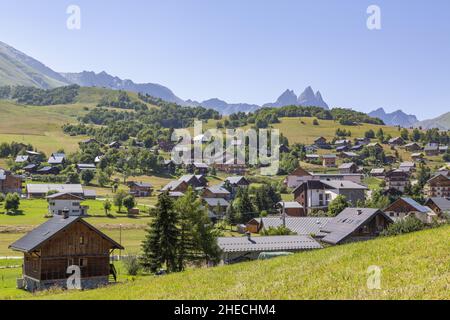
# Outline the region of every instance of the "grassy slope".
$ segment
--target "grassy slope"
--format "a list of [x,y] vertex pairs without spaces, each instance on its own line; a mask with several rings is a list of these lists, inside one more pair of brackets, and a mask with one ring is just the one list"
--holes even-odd
[[[80,93],[73,104],[49,106],[26,106],[3,100],[0,100],[0,142],[9,142],[13,141],[26,143],[30,143],[39,150],[44,151],[47,155],[55,151],[60,148],[64,148],[66,152],[75,152],[78,148],[78,142],[86,138],[81,136],[76,137],[72,137],[63,134],[61,126],[66,123],[76,123],[78,117],[88,112],[85,108],[94,108],[103,96],[115,96],[119,92],[100,88],[81,88]],[[137,99],[137,94],[133,93],[128,93],[132,99]]]
[[[40,298],[49,299],[232,299],[450,299],[450,271],[448,250],[450,246],[450,225],[440,228],[414,233],[398,237],[384,238],[366,242],[328,248],[323,250],[302,253],[268,261],[259,261],[208,269],[194,270],[158,278],[150,277],[107,288],[82,292],[69,292],[57,294],[43,293]],[[368,276],[367,267],[374,265],[382,267],[381,290],[369,290],[366,285]]]

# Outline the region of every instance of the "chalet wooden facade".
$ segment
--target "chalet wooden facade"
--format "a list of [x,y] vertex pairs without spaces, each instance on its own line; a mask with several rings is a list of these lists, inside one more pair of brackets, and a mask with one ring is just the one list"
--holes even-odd
[[22,192],[22,177],[18,176],[9,171],[0,168],[0,194],[15,193],[21,194]]
[[68,267],[79,267],[81,284],[81,289],[94,288],[108,284],[110,275],[116,277],[114,266],[110,264],[110,255],[114,249],[124,250],[122,246],[95,228],[79,217],[71,217],[65,215],[54,217],[38,227],[14,243],[9,246],[10,249],[24,253],[23,278],[18,280],[19,287],[32,292],[56,286],[67,288],[67,281],[71,274],[68,274]]
[[429,179],[425,187],[425,192],[426,196],[431,198],[434,197],[450,197],[450,178],[442,174],[439,174]]
[[129,194],[130,194],[136,197],[148,197],[152,195],[153,189],[152,185],[149,183],[137,182],[133,181],[128,183],[129,190]]
[[389,190],[396,190],[403,193],[404,192],[406,187],[410,184],[409,179],[409,173],[402,170],[396,169],[398,170],[393,170],[387,173],[385,177],[386,179],[386,188]]

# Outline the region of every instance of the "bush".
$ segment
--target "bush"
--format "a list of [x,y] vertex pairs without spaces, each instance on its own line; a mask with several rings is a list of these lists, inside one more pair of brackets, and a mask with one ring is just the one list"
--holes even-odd
[[123,256],[122,261],[124,266],[126,270],[128,275],[136,276],[139,272],[141,269],[141,265],[140,265],[138,257],[135,255],[129,255],[124,257]]
[[389,227],[380,234],[383,236],[394,236],[403,234],[422,230],[425,228],[425,224],[415,217],[410,216],[403,219],[399,220],[392,224],[388,226]]
[[4,202],[4,207],[7,212],[14,212],[18,210],[20,203],[20,198],[18,194],[16,193],[12,194],[10,193],[6,195]]

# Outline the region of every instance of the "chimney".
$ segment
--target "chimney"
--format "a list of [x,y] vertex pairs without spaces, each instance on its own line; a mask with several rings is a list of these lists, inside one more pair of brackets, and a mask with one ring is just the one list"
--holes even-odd
[[69,216],[70,210],[68,208],[64,208],[62,211],[63,215],[63,219],[65,219],[69,218]]
[[360,209],[358,209],[357,212],[358,215],[361,215],[362,214],[362,210]]

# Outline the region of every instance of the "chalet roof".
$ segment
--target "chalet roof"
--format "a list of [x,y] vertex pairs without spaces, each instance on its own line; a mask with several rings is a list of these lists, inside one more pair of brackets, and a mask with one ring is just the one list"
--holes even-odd
[[439,144],[435,143],[430,143],[426,145],[425,144],[424,150],[427,151],[435,151],[439,150]]
[[226,178],[225,181],[228,181],[230,184],[235,185],[233,184],[238,184],[243,181],[247,184],[249,184],[248,183],[247,179],[243,176],[231,176]]
[[392,143],[398,141],[402,141],[404,140],[400,137],[396,137],[389,139],[389,141],[387,142]]
[[374,168],[369,172],[372,174],[383,174],[385,171],[385,169],[383,168]]
[[84,198],[77,195],[76,195],[69,193],[57,193],[50,195],[45,198],[49,199],[56,200],[61,197],[63,196],[67,196],[73,199],[84,200]]
[[344,163],[339,166],[339,169],[349,169],[356,165],[355,163],[351,162],[349,163]]
[[345,208],[341,213],[326,224],[322,229],[322,231],[328,233],[322,240],[323,241],[332,244],[338,244],[349,236],[354,232],[360,227],[371,220],[374,217],[379,214],[383,215],[387,220],[392,221],[385,213],[378,209],[368,208]]
[[353,152],[342,152],[342,154],[348,156],[348,157],[352,157],[356,158],[354,157],[359,157],[359,155]]
[[405,147],[418,146],[419,146],[419,144],[415,142],[413,142],[405,144]]
[[135,186],[145,188],[150,188],[153,186],[149,183],[141,182],[132,181],[127,184],[130,186]]
[[413,162],[402,162],[400,165],[400,167],[414,167],[417,165]]
[[209,168],[208,164],[204,163],[195,162],[194,164],[193,162],[194,167],[199,168],[207,169]]
[[87,198],[95,198],[96,196],[96,191],[91,189],[85,189],[83,193],[84,197]]
[[[286,217],[285,220],[287,228],[298,235],[319,235],[321,230],[327,223],[333,219],[328,217]],[[261,226],[266,229],[271,227],[275,228],[280,227],[283,223],[283,219],[280,217],[267,217],[265,218],[258,218],[251,220],[263,225]]]
[[306,185],[308,189],[323,189],[323,185],[321,181],[317,180],[307,180],[302,183],[293,190],[293,193],[297,192],[295,191],[297,190],[305,185]]
[[443,177],[445,179],[450,179],[450,177],[447,176],[442,173],[437,173],[428,180],[427,183],[429,183],[438,178]]
[[347,150],[349,148],[346,146],[338,146],[340,147],[336,147],[336,151],[338,152]]
[[285,201],[281,201],[276,204],[281,208],[284,204],[284,207],[287,209],[299,209],[304,207],[299,203],[295,201],[289,201],[291,202]]
[[80,169],[96,169],[96,165],[94,164],[77,164],[77,168]]
[[369,189],[365,186],[355,183],[351,181],[343,180],[339,181],[335,180],[320,180],[321,183],[333,189],[343,190],[344,189],[355,189],[366,190]]
[[230,194],[230,192],[224,188],[219,185],[215,186],[212,186],[205,189],[215,194]]
[[49,157],[48,162],[50,164],[60,164],[64,161],[66,157],[64,153],[54,153]]
[[218,246],[225,252],[273,251],[297,250],[318,249],[323,248],[320,244],[309,236],[301,235],[299,236],[280,236],[258,237],[254,237],[250,238],[246,237],[224,237],[218,238]]
[[37,156],[41,154],[38,152],[33,151],[29,150],[26,151],[27,154],[33,156]]
[[419,152],[417,153],[413,153],[412,152],[411,157],[422,157],[423,155],[423,153]]
[[27,155],[18,155],[15,160],[16,163],[20,163],[27,162],[29,160],[29,156]]
[[450,211],[450,198],[438,197],[432,197],[434,198],[429,198],[426,203],[430,203],[428,202],[431,201],[443,211]]
[[337,156],[334,154],[326,154],[321,156],[323,157],[321,158],[328,159],[335,159]]
[[76,222],[81,222],[83,223],[92,230],[96,232],[100,235],[105,239],[111,243],[111,248],[118,249],[124,249],[121,245],[116,242],[88,223],[80,217],[71,217],[65,218],[61,216],[55,216],[39,226],[9,246],[9,248],[18,251],[29,253],[33,251],[39,247],[44,243],[52,238],[60,232],[67,228],[71,225]]
[[185,195],[181,192],[169,192],[169,196],[172,197],[176,198],[178,197],[182,197]]
[[311,173],[310,173],[301,167],[296,168],[291,174],[290,172],[290,176],[311,176]]
[[366,146],[371,147],[377,147],[382,148],[381,144],[377,142],[373,142],[375,143],[370,143]]
[[315,142],[320,141],[327,141],[325,140],[327,139],[322,136],[317,138],[313,141]]
[[35,164],[29,164],[26,166],[22,168],[25,170],[27,170],[36,168],[38,166]]
[[426,213],[431,211],[431,209],[425,206],[423,206],[421,205],[411,198],[407,197],[401,197],[395,201],[384,210],[387,211],[391,211],[390,208],[397,204],[399,202],[404,202],[406,203],[414,209],[414,211],[416,211],[422,213]]
[[81,184],[28,184],[26,185],[27,193],[31,194],[36,193],[46,193],[50,191],[57,191],[61,193],[83,194],[83,188]]
[[170,181],[167,185],[162,188],[162,191],[168,191],[173,190],[179,187],[181,184],[186,183],[186,181],[180,180],[173,180],[175,181]]
[[231,204],[228,201],[222,198],[203,198],[203,199],[207,204],[208,206],[213,207],[220,206],[227,207]]
[[317,154],[308,154],[304,157],[308,158],[317,159],[321,157]]

